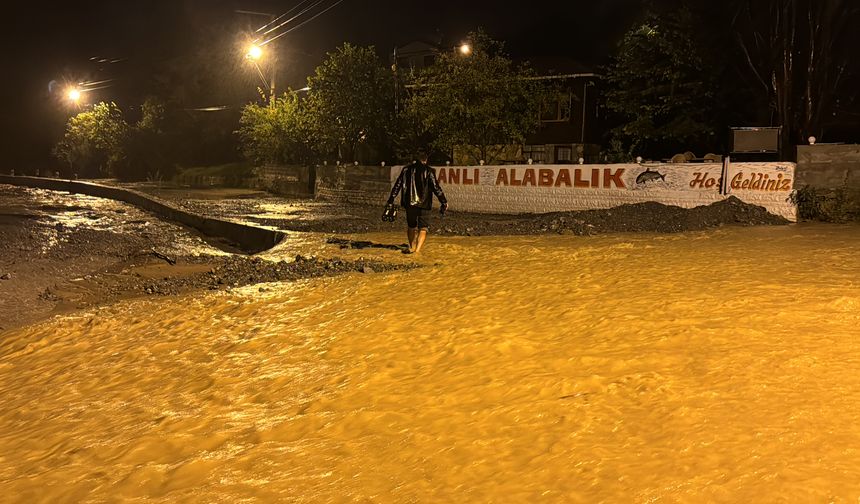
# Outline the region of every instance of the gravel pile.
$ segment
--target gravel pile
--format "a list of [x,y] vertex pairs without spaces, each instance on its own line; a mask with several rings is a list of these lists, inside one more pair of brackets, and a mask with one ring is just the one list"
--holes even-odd
[[274,262],[261,259],[236,256],[217,259],[209,259],[208,264],[216,263],[206,272],[188,276],[170,277],[155,280],[151,279],[141,279],[132,287],[142,291],[146,294],[171,295],[190,290],[206,289],[213,290],[226,290],[236,287],[270,282],[293,281],[301,279],[332,276],[353,272],[368,274],[415,268],[414,264],[391,264],[378,261],[360,259],[356,261],[348,261],[337,258],[323,259],[298,255],[293,262],[282,261]]

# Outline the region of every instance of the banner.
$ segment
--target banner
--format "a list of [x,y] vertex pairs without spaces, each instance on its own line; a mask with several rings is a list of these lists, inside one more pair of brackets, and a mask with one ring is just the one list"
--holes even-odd
[[[708,163],[670,164],[665,163],[643,164],[632,163],[595,165],[508,165],[500,166],[436,167],[437,178],[455,209],[481,213],[540,213],[608,208],[626,204],[654,202],[686,208],[712,204],[728,197],[726,191],[744,201],[761,206],[792,221],[796,221],[796,210],[786,199],[793,186],[794,168],[793,163],[756,163],[726,164]],[[392,184],[403,167],[393,167],[391,172]]]

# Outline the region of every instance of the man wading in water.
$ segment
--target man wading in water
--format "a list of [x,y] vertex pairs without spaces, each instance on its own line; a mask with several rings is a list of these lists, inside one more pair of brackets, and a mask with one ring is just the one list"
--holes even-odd
[[408,229],[407,233],[410,248],[403,253],[419,253],[424,243],[429,228],[433,194],[439,199],[441,205],[440,212],[443,216],[448,207],[447,200],[436,178],[436,170],[427,164],[428,156],[427,151],[421,151],[418,156],[419,161],[406,166],[402,170],[395,183],[388,200],[388,205],[393,205],[395,197],[402,191],[401,200],[401,205],[406,211]]

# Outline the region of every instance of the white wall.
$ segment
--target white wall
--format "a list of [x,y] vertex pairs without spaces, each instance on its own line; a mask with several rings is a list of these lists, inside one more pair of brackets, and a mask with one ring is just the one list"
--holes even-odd
[[[786,200],[793,187],[795,165],[791,163],[762,163],[718,164],[714,163],[654,164],[548,165],[528,165],[436,167],[438,179],[454,210],[484,213],[539,213],[607,208],[626,204],[652,201],[687,208],[710,204],[733,195],[746,202],[764,207],[772,213],[786,217],[789,221],[796,221],[796,208]],[[402,167],[391,167],[392,184]],[[721,183],[724,173],[728,174],[726,186]]]

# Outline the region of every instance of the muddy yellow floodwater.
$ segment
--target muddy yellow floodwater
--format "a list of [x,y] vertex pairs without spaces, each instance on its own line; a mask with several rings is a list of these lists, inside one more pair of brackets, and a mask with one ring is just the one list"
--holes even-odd
[[[0,496],[12,502],[632,502],[773,501],[856,502],[860,494],[860,226],[795,226],[656,236],[429,238],[420,271],[348,276],[241,289],[231,292],[133,301],[3,334],[0,344]],[[305,238],[272,254],[290,255],[302,248],[321,254],[407,259],[389,249],[340,251]],[[400,243],[400,233],[359,237],[381,243]]]

